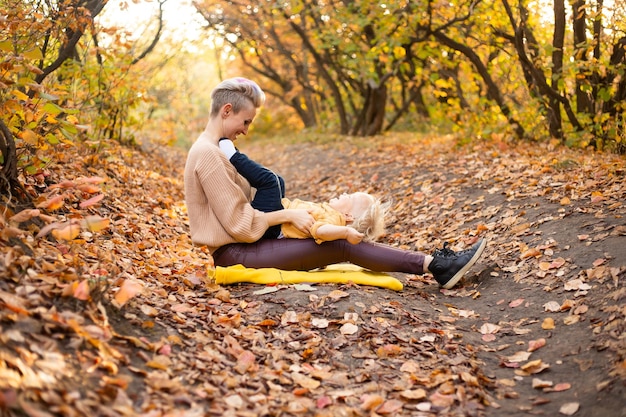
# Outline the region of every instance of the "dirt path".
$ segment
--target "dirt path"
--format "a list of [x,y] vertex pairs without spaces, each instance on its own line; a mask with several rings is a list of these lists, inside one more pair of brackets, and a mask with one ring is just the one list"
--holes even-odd
[[[382,142],[376,145],[360,143],[278,146],[244,145],[246,152],[278,170],[292,186],[288,193],[304,198],[327,199],[337,193],[365,189],[392,199],[394,206],[387,239],[390,243],[430,251],[446,239],[458,243],[475,234],[489,238],[489,245],[483,257],[458,288],[441,292],[429,277],[401,276],[406,288],[398,293],[376,288],[347,288],[347,300],[333,305],[332,314],[340,321],[346,311],[358,311],[366,323],[368,310],[357,306],[379,305],[381,299],[406,316],[396,324],[419,334],[423,343],[437,344],[438,338],[424,337],[420,330],[431,325],[448,336],[434,351],[448,364],[459,346],[475,354],[468,370],[490,389],[485,416],[559,415],[606,416],[626,416],[626,380],[625,303],[626,238],[624,165],[595,162],[575,153],[544,149],[519,153],[504,143],[494,148],[459,149],[446,153],[445,147],[453,148],[453,142],[419,145]],[[306,310],[311,304],[309,293],[287,288],[260,298],[274,307],[271,311],[278,315],[286,308]],[[430,411],[442,410],[446,401],[430,401]],[[317,298],[336,289],[322,286],[315,292]],[[233,291],[238,295],[249,294],[254,289],[244,286]],[[460,406],[461,413],[471,415],[477,411]],[[350,362],[354,372],[364,365]]]
[[[461,250],[482,236],[489,242],[483,256],[455,289],[441,291],[430,276],[395,275],[405,285],[402,291],[355,285],[265,286],[246,284],[220,287],[206,278],[210,255],[190,242],[182,185],[184,155],[160,148],[144,152],[122,147],[99,159],[90,149],[68,148],[50,168],[38,200],[54,199],[63,192],[64,204],[44,212],[58,223],[98,215],[110,220],[108,228],[82,232],[78,238],[58,238],[41,233],[43,222],[16,221],[13,213],[3,211],[0,221],[11,226],[0,230],[0,412],[1,416],[154,416],[287,417],[436,416],[521,417],[526,415],[604,417],[626,417],[626,321],[626,193],[624,160],[610,155],[594,155],[525,143],[515,147],[503,141],[479,142],[461,148],[451,139],[396,135],[392,137],[291,144],[273,142],[241,143],[239,148],[282,174],[287,180],[289,195],[320,202],[343,192],[362,190],[374,193],[392,203],[384,243],[429,253],[446,242]],[[101,180],[102,201],[81,207],[87,196],[78,187],[62,188],[59,184]]]

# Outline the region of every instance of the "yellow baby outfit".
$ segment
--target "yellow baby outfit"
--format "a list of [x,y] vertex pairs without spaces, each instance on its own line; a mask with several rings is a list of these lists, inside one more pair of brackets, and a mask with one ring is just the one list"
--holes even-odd
[[311,210],[311,214],[315,221],[314,225],[310,228],[310,235],[302,232],[289,223],[283,224],[281,229],[284,236],[288,238],[297,238],[299,239],[314,238],[318,245],[324,241],[317,236],[317,231],[320,226],[327,224],[342,226],[346,226],[346,219],[344,215],[331,207],[328,203],[316,203],[305,201],[298,199],[291,200],[287,198],[282,198],[282,204],[285,209],[304,209]]

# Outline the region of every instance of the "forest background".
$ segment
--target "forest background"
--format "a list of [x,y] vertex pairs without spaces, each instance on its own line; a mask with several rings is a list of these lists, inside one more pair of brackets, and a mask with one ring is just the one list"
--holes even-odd
[[[211,88],[222,79],[241,74],[257,81],[269,96],[251,131],[254,137],[274,137],[277,142],[305,146],[338,142],[369,144],[367,156],[377,150],[369,139],[397,139],[414,152],[428,152],[434,134],[448,144],[473,147],[483,156],[493,155],[495,169],[507,158],[497,158],[512,149],[576,149],[563,160],[542,160],[537,153],[528,158],[532,170],[511,188],[544,186],[534,175],[550,173],[562,179],[564,169],[580,168],[589,181],[551,182],[543,192],[550,193],[564,186],[570,193],[555,200],[567,208],[577,187],[595,187],[607,180],[607,189],[584,191],[593,204],[607,204],[607,210],[619,213],[622,188],[616,185],[624,176],[626,83],[626,5],[621,1],[402,1],[385,3],[377,1],[193,1],[108,2],[101,0],[0,0],[0,147],[2,211],[2,324],[22,322],[14,317],[37,316],[43,321],[42,335],[69,333],[92,345],[99,352],[93,366],[110,375],[99,395],[114,397],[109,390],[128,387],[122,379],[114,377],[122,360],[108,342],[122,339],[147,351],[158,349],[159,361],[146,360],[154,370],[169,367],[160,361],[175,342],[151,344],[140,338],[111,333],[101,302],[122,306],[138,292],[132,281],[115,276],[100,265],[112,256],[108,243],[89,245],[112,227],[107,211],[124,210],[115,227],[135,217],[124,202],[133,200],[158,174],[134,179],[130,167],[143,162],[134,152],[164,157],[163,170],[176,169],[165,155],[182,155],[206,124]],[[83,326],[80,320],[35,308],[61,296],[91,305],[65,305],[99,326]],[[602,348],[619,354],[610,362],[611,378],[597,383],[601,391],[625,374],[624,346],[605,343]],[[117,207],[104,204],[104,173],[112,179],[124,177],[131,188],[108,187],[109,196],[119,192]],[[0,407],[39,415],[26,403],[10,396],[10,390],[0,392]],[[28,377],[27,367],[3,351],[1,371]],[[150,210],[184,213],[166,196],[160,195]],[[22,285],[22,280],[39,277],[33,270],[55,278],[43,288]],[[21,398],[52,404],[69,403],[34,391]],[[24,342],[15,332],[2,332],[2,342],[14,346]],[[225,337],[246,368],[247,352]],[[400,245],[414,244],[396,230],[388,238]],[[623,308],[612,305],[610,324],[623,319]],[[617,214],[610,230],[619,238],[625,232]],[[622,269],[605,269],[617,287]],[[607,162],[602,180],[594,172],[598,161]],[[481,385],[464,372],[469,392]],[[437,397],[430,402],[443,409],[450,397]],[[17,349],[23,359],[45,354]],[[210,302],[228,302],[228,295],[219,292]],[[168,181],[160,185],[175,194],[181,190]],[[438,181],[445,181],[445,172],[452,164],[440,166]],[[226,314],[219,325],[232,325],[235,316]],[[29,305],[22,290],[40,297]],[[141,252],[152,248],[143,240],[134,248]],[[564,265],[555,261],[546,266],[548,272]],[[180,241],[187,231],[176,222]],[[519,215],[506,217],[514,229]],[[521,256],[539,256],[526,247]],[[156,390],[174,390],[164,382]],[[381,405],[373,398],[368,410]],[[439,203],[454,205],[454,197]],[[396,227],[408,226],[397,217]]]
[[0,126],[4,193],[18,185],[18,174],[36,175],[51,159],[57,144],[88,140],[97,149],[111,140],[126,144],[139,143],[144,137],[163,144],[188,146],[205,120],[210,88],[221,78],[236,74],[256,79],[271,98],[255,128],[255,133],[305,132],[346,135],[373,135],[396,130],[455,132],[461,137],[477,139],[500,135],[512,140],[558,141],[568,145],[624,152],[624,105],[626,101],[624,7],[623,1],[523,1],[395,2],[391,4],[370,1],[342,2],[194,2],[183,8],[172,0],[147,2],[142,9],[128,2],[108,5],[103,0],[43,2],[2,0],[2,117]]

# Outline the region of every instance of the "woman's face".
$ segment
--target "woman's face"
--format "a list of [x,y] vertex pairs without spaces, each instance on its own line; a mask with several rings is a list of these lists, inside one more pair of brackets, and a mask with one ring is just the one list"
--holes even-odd
[[257,109],[251,105],[243,109],[238,113],[233,113],[232,109],[223,120],[223,135],[234,141],[236,140],[238,135],[247,135],[250,126],[256,115]]

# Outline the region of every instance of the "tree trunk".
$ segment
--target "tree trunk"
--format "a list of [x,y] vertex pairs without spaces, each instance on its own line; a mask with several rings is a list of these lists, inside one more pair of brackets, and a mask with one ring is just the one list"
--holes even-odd
[[[574,57],[577,62],[584,62],[588,61],[586,26],[586,7],[585,0],[577,0],[572,3],[573,13],[573,31],[575,52]],[[585,65],[577,64],[577,66],[580,70],[576,79],[576,96],[577,112],[582,113],[592,113],[593,109],[589,93],[584,90],[589,81],[585,72]]]
[[[563,64],[563,53],[565,34],[565,25],[566,25],[564,0],[554,0],[554,13],[555,23],[553,37],[552,70],[551,85],[554,90],[560,92],[559,83],[563,76],[562,72]],[[550,100],[550,110],[548,114],[549,131],[552,137],[563,140],[561,109],[560,101],[553,97],[548,100]]]
[[13,135],[1,118],[0,120],[0,151],[2,155],[3,161],[2,169],[0,173],[0,194],[4,196],[8,196],[10,200],[15,200],[21,202],[25,202],[29,200],[27,197],[24,189],[18,178],[17,161],[17,156],[16,147]]
[[353,129],[353,134],[364,136],[373,136],[379,134],[382,130],[385,115],[385,111],[387,100],[387,89],[386,85],[377,85],[374,81],[370,80],[367,87],[367,96],[360,115]]

